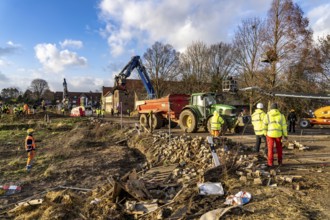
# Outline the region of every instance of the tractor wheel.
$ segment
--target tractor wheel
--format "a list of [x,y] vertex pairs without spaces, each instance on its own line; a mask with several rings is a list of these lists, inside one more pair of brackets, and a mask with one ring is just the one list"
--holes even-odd
[[187,109],[183,111],[182,111],[179,117],[179,124],[182,130],[188,133],[193,133],[197,131],[197,118],[195,115],[191,110]]
[[307,119],[302,119],[299,124],[300,124],[300,127],[303,128],[308,128],[312,125],[310,125],[310,121],[306,120]]
[[148,119],[147,114],[142,114],[141,113],[140,118],[139,120],[141,125],[147,128],[149,127]]
[[152,120],[153,118],[152,123],[152,128],[155,129],[160,129],[163,125],[163,119],[162,115],[155,113],[154,115],[153,113]]
[[212,116],[207,119],[207,123],[205,127],[204,128],[205,131],[210,133],[211,135],[211,122]]

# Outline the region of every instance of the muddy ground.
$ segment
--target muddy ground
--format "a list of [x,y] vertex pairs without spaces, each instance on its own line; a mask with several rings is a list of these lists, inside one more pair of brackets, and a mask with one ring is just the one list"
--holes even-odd
[[[125,200],[139,200],[128,195],[121,196],[121,201],[114,201],[108,198],[113,195],[114,179],[119,179],[135,168],[137,176],[154,166],[169,166],[171,160],[156,160],[148,149],[166,144],[165,140],[160,144],[157,139],[157,131],[153,135],[146,133],[138,134],[134,129],[135,120],[125,120],[121,126],[119,118],[111,119],[72,118],[49,114],[50,121],[45,121],[44,114],[40,114],[17,119],[10,116],[2,116],[0,127],[0,185],[17,185],[23,188],[9,196],[7,191],[0,189],[0,218],[9,219],[199,219],[202,214],[215,209],[229,207],[224,204],[227,196],[243,190],[252,194],[252,200],[241,208],[234,208],[223,215],[220,219],[330,219],[329,205],[330,201],[329,183],[330,145],[330,128],[318,128],[298,130],[296,134],[291,134],[289,139],[300,143],[309,148],[305,150],[284,148],[284,165],[276,169],[276,175],[271,177],[261,177],[261,183],[254,183],[255,177],[247,175],[247,179],[242,179],[239,172],[246,171],[234,161],[231,167],[227,165],[218,176],[218,180],[224,186],[225,196],[200,196],[196,185],[204,178],[202,173],[187,181],[175,179],[163,188],[158,187],[157,191],[166,191],[169,187],[173,191],[171,196],[154,199],[153,202],[162,207],[150,214],[133,212],[128,212],[125,208]],[[254,160],[253,173],[266,162],[263,157],[255,155],[250,151],[254,143],[254,137],[249,127],[243,135],[225,134],[232,146],[233,153],[227,153],[227,157],[231,155],[237,159],[240,155],[247,160]],[[34,128],[37,142],[37,154],[35,163],[30,173],[25,171],[26,155],[24,148],[24,139],[28,127]],[[197,169],[203,167],[208,170],[212,164],[203,164],[196,160],[187,160],[182,165],[182,161],[171,164]],[[41,205],[31,205],[17,208],[16,203],[35,199],[45,199]],[[192,139],[200,137],[204,140],[207,134],[201,132],[193,135]],[[182,135],[179,129],[172,129],[173,137]],[[295,176],[291,182],[278,178],[285,176]],[[224,155],[219,147],[220,160],[225,161]],[[97,198],[101,198],[99,202],[95,202]]]

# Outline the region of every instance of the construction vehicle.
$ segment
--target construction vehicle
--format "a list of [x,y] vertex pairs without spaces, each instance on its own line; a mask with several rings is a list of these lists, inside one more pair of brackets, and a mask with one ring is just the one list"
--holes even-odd
[[222,104],[220,104],[216,93],[193,93],[190,98],[190,101],[189,105],[185,106],[180,114],[179,121],[180,126],[182,130],[189,133],[193,133],[197,131],[200,127],[204,127],[204,131],[210,131],[211,120],[214,111],[218,111],[222,118],[224,119],[225,123],[222,127],[223,132],[229,130],[233,133],[237,127],[237,115],[236,108],[233,106]]
[[[285,93],[275,92],[271,93],[263,90],[258,87],[248,87],[240,89],[238,89],[236,80],[235,80],[231,77],[224,81],[223,86],[223,91],[232,93],[236,93],[239,91],[246,91],[253,90],[258,92],[269,96],[280,97],[298,98],[311,99],[317,99],[330,100],[330,95],[304,94]],[[299,123],[300,127],[302,128],[306,128],[311,127],[315,125],[330,125],[330,106],[326,106],[315,110],[310,116],[311,117],[302,118]]]
[[201,127],[203,127],[205,131],[210,131],[210,120],[215,110],[218,111],[223,118],[225,122],[223,126],[223,131],[231,130],[233,133],[237,125],[237,119],[236,108],[228,105],[220,104],[215,93],[195,93],[191,95],[172,94],[160,99],[139,101],[137,105],[137,109],[140,115],[140,123],[144,126],[148,126],[150,113],[152,111],[152,128],[157,129],[169,123],[172,128],[179,124],[182,130],[188,133],[194,133]]
[[330,106],[326,106],[315,110],[310,117],[306,118],[302,118],[299,123],[300,127],[303,128],[307,128],[312,127],[315,125],[330,125]]
[[136,69],[139,74],[140,77],[143,84],[146,89],[148,94],[148,98],[151,99],[155,98],[155,92],[150,79],[147,73],[145,68],[142,63],[140,56],[133,56],[129,63],[125,66],[119,74],[115,76],[114,85],[114,90],[119,90],[126,91],[127,93],[126,84],[126,80],[131,74],[134,69]]
[[150,113],[152,112],[152,128],[157,129],[169,123],[171,127],[175,127],[178,124],[180,124],[181,129],[189,133],[196,132],[200,126],[203,126],[207,132],[210,127],[210,118],[212,117],[214,110],[217,110],[223,117],[225,121],[224,129],[227,130],[227,128],[231,129],[236,126],[237,117],[236,114],[236,108],[232,106],[218,104],[215,93],[197,93],[189,95],[172,94],[160,99],[155,99],[155,92],[149,77],[144,66],[143,65],[140,56],[133,56],[129,63],[127,64],[119,74],[115,76],[115,84],[114,88],[119,90],[126,91],[126,80],[136,68],[147,91],[149,100],[139,101],[137,107],[140,117],[140,123],[144,126],[148,126]]
[[152,125],[151,125],[154,129],[158,129],[170,123],[171,129],[177,126],[180,114],[183,108],[189,104],[189,100],[190,96],[183,94],[171,94],[165,97],[157,99],[145,100],[137,101],[137,110],[140,116],[140,124],[146,127],[149,127],[150,120],[150,116],[152,116]]

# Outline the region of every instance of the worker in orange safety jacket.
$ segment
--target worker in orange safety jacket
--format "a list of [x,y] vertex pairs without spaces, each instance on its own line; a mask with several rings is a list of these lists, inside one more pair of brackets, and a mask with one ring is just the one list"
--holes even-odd
[[33,136],[34,130],[30,128],[27,131],[27,135],[25,141],[25,147],[26,151],[28,154],[28,156],[26,170],[29,172],[32,167],[34,156],[35,158],[35,151],[36,147],[35,140]]
[[29,112],[29,107],[27,103],[25,103],[23,107],[23,111],[25,115],[26,113],[26,116]]
[[264,126],[264,134],[266,137],[268,148],[268,167],[272,167],[273,165],[273,159],[274,155],[273,151],[274,143],[276,144],[277,155],[278,159],[278,164],[282,166],[282,140],[283,136],[287,141],[288,136],[286,119],[284,115],[279,112],[277,103],[273,103],[270,109],[271,109],[266,115],[263,120]]
[[218,111],[215,110],[213,113],[213,115],[211,119],[211,135],[214,137],[218,137],[220,134],[221,128],[224,123],[224,122],[223,118],[219,115]]

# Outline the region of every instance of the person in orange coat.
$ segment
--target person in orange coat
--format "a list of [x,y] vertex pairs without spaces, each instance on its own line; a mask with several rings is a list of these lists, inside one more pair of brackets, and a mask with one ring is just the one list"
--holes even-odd
[[29,109],[28,104],[25,103],[23,107],[24,114],[28,115],[27,114],[29,113]]
[[33,136],[34,130],[30,128],[27,131],[27,136],[25,140],[25,147],[26,151],[28,154],[28,156],[26,170],[29,172],[32,167],[34,156],[35,158],[35,151],[36,147],[35,140]]

